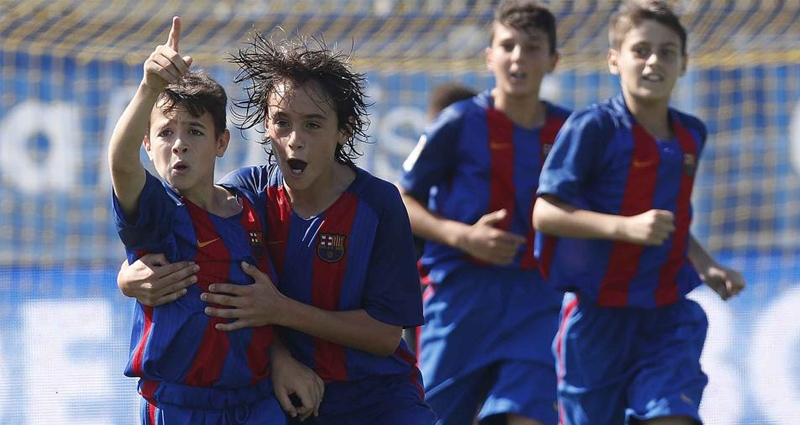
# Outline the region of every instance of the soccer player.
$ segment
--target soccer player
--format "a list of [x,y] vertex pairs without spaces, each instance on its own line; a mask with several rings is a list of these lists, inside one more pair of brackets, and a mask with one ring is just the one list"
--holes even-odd
[[542,170],[533,222],[538,231],[549,235],[541,246],[540,259],[545,276],[555,288],[573,293],[565,298],[559,331],[552,347],[557,357],[561,422],[566,425],[667,424],[674,425],[701,424],[698,408],[707,379],[699,364],[708,325],[706,315],[698,304],[684,296],[703,281],[725,299],[740,292],[746,285],[740,273],[717,263],[689,233],[692,214],[690,200],[698,160],[707,138],[706,128],[698,118],[669,107],[671,92],[687,65],[687,34],[679,19],[664,1],[627,1],[610,21],[608,66],[611,73],[619,76],[622,94],[574,113],[562,128]]
[[434,423],[435,415],[426,404],[415,359],[401,339],[402,328],[422,324],[421,304],[410,225],[396,187],[355,167],[356,141],[366,139],[365,77],[351,70],[346,57],[327,48],[322,41],[309,41],[300,37],[277,40],[258,34],[231,59],[241,68],[236,81],[244,84],[249,98],[237,103],[243,112],[243,128],[249,128],[264,122],[271,160],[267,165],[242,169],[223,179],[225,183],[267,193],[267,246],[279,279],[277,287],[258,269],[244,262],[243,269],[257,281],[248,287],[223,283],[211,285],[201,298],[209,303],[208,315],[236,321],[217,324],[217,329],[235,333],[250,327],[272,324],[281,326],[286,347],[302,363],[314,369],[328,384],[316,420],[319,425],[370,424],[398,425]]
[[[193,59],[178,53],[180,20],[175,16],[166,45],[158,45],[144,63],[144,75],[134,96],[119,119],[110,140],[109,153],[115,220],[130,262],[147,252],[162,252],[169,261],[192,260],[200,265],[196,285],[190,288],[188,294],[175,302],[155,308],[136,303],[130,358],[124,374],[139,378],[138,390],[142,397],[141,420],[143,424],[285,424],[285,417],[273,393],[270,379],[268,351],[272,342],[273,328],[266,326],[225,333],[214,326],[224,321],[206,316],[200,294],[211,282],[228,281],[243,285],[253,281],[238,267],[242,261],[265,270],[271,269],[263,239],[263,201],[251,191],[225,188],[213,184],[215,161],[225,153],[230,136],[226,126],[227,97],[223,88],[204,72],[188,72]],[[148,173],[138,158],[142,143],[163,181]]]
[[495,77],[495,87],[445,109],[424,134],[405,164],[406,170],[399,183],[415,234],[427,240],[420,264],[427,287],[424,300],[425,325],[421,329],[418,352],[429,404],[440,417],[439,425],[470,424],[477,415],[481,423],[534,424],[554,425],[557,421],[555,363],[549,347],[555,335],[562,295],[543,282],[533,255],[534,234],[530,219],[542,161],[569,111],[538,98],[543,77],[554,70],[558,60],[555,17],[543,6],[531,0],[507,0],[496,8],[485,62]]
[[[468,99],[478,94],[475,90],[468,86],[455,82],[447,82],[436,85],[431,92],[429,99],[427,110],[429,120],[432,121],[447,107],[456,102]],[[404,329],[403,334],[403,338],[406,342],[411,350],[416,352],[417,348],[417,334],[421,328],[417,327]],[[422,256],[424,245],[424,240],[415,235],[414,238],[415,251],[417,260]]]

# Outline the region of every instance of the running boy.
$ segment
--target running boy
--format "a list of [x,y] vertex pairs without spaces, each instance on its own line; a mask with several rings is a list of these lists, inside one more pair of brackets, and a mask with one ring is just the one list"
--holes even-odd
[[[142,424],[285,424],[285,417],[273,393],[269,376],[268,350],[272,341],[272,328],[267,326],[226,333],[214,327],[223,320],[206,316],[200,294],[211,282],[228,281],[246,285],[252,281],[238,266],[242,261],[269,271],[271,266],[265,253],[262,219],[263,200],[246,190],[227,189],[213,184],[215,160],[226,152],[230,136],[226,126],[227,97],[223,88],[203,72],[189,73],[192,58],[178,54],[180,20],[175,16],[166,45],[159,45],[144,63],[144,76],[134,96],[120,118],[110,139],[109,160],[112,179],[115,219],[130,262],[147,252],[163,252],[169,261],[192,260],[200,265],[196,286],[190,287],[187,295],[174,302],[155,308],[136,303],[130,358],[124,374],[139,378]],[[164,183],[146,171],[138,158],[142,143]]]
[[530,220],[541,164],[569,111],[539,99],[540,87],[545,75],[553,71],[558,60],[555,17],[544,7],[531,0],[506,0],[496,10],[486,54],[487,67],[494,73],[496,86],[466,101],[457,102],[443,111],[423,135],[405,165],[406,170],[399,183],[415,234],[427,240],[420,263],[424,281],[429,284],[424,297],[425,326],[421,330],[418,348],[428,401],[440,417],[439,425],[470,424],[476,416],[483,423],[532,424],[554,425],[557,421],[555,364],[549,348],[556,331],[562,295],[544,283],[533,256],[534,233]]
[[265,141],[272,160],[267,165],[242,169],[225,178],[226,183],[267,193],[267,246],[280,278],[277,288],[254,267],[246,265],[243,270],[257,279],[250,287],[216,283],[201,297],[212,305],[206,311],[213,317],[239,320],[217,325],[217,329],[236,332],[247,327],[274,324],[282,327],[285,344],[294,357],[315,370],[328,384],[316,420],[319,425],[379,424],[386,425],[433,425],[436,416],[426,404],[414,356],[401,339],[402,328],[422,325],[421,303],[410,225],[396,187],[355,166],[356,141],[366,139],[365,77],[352,71],[344,56],[328,49],[322,41],[293,38],[275,40],[258,34],[231,59],[241,68],[236,82],[244,85],[248,98],[236,104],[243,112],[243,128],[265,124]]
[[665,1],[627,1],[610,22],[608,64],[610,72],[620,77],[622,94],[574,114],[564,125],[542,171],[533,221],[538,231],[561,238],[547,237],[539,255],[544,274],[557,289],[575,293],[565,298],[559,332],[552,346],[557,358],[561,420],[565,425],[668,424],[699,424],[698,406],[707,380],[699,361],[707,330],[707,319],[701,307],[684,296],[703,281],[725,299],[740,292],[746,284],[739,272],[719,265],[689,233],[692,212],[690,202],[698,158],[706,141],[706,129],[699,119],[669,107],[671,92],[687,66],[686,31]]

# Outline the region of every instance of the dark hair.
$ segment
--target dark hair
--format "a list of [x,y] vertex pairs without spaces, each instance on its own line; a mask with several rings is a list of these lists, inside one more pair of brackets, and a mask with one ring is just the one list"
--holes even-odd
[[434,87],[429,99],[428,110],[429,116],[433,117],[437,115],[448,106],[458,101],[468,99],[476,95],[476,91],[470,87],[459,83],[451,82],[440,84]]
[[[547,35],[549,43],[549,53],[554,55],[557,51],[556,46],[557,42],[556,23],[556,18],[547,7],[533,0],[506,0],[495,9],[493,22],[505,25],[510,27],[530,34],[533,30],[539,30],[543,32]],[[492,24],[490,40],[490,45],[493,40],[495,30]]]
[[[296,86],[309,82],[316,82],[322,88],[323,94],[337,114],[338,127],[347,137],[346,143],[336,147],[335,158],[338,162],[354,166],[354,160],[362,154],[356,150],[355,141],[368,141],[366,130],[369,125],[367,109],[369,105],[365,101],[366,77],[351,70],[349,63],[350,56],[331,50],[321,38],[308,38],[300,36],[284,37],[277,41],[256,32],[250,41],[228,60],[239,66],[239,74],[234,78],[234,83],[243,83],[246,98],[233,104],[243,110],[233,112],[239,121],[242,129],[249,129],[266,122],[270,97],[282,83],[289,82]],[[270,143],[269,137],[266,133],[262,142],[265,146]],[[272,156],[271,149],[266,150]]]
[[609,29],[609,41],[612,48],[619,49],[626,34],[635,26],[639,25],[646,20],[653,20],[673,30],[679,37],[681,41],[681,53],[686,56],[687,50],[687,33],[680,21],[667,2],[660,0],[627,0],[622,5],[617,13],[612,17]]
[[198,70],[189,73],[178,83],[168,85],[158,98],[156,104],[163,112],[170,112],[180,107],[185,108],[193,117],[198,117],[207,112],[212,116],[215,137],[219,137],[227,127],[227,103],[228,99],[225,90],[220,84],[204,71]]

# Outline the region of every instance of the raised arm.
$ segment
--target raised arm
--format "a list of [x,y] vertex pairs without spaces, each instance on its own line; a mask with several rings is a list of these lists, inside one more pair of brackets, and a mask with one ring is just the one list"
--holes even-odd
[[135,94],[116,124],[109,143],[109,162],[112,186],[121,208],[126,215],[134,217],[137,213],[136,206],[145,182],[145,172],[138,155],[143,140],[147,135],[148,125],[151,111],[159,95],[168,84],[178,82],[187,72],[192,60],[188,56],[182,57],[177,53],[180,33],[180,18],[174,17],[166,45],[158,45],[143,64],[144,74]]

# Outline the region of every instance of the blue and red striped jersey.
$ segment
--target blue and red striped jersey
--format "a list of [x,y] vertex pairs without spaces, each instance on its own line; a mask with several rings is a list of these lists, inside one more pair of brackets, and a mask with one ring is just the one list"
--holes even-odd
[[543,274],[558,289],[577,292],[602,306],[615,307],[656,307],[676,302],[700,283],[699,277],[687,257],[690,224],[692,219],[691,196],[698,159],[706,140],[706,128],[699,119],[673,109],[668,112],[675,136],[674,140],[656,140],[634,120],[622,96],[618,96],[576,113],[566,122],[546,160],[540,179],[538,195],[552,195],[575,207],[613,215],[633,216],[655,208],[674,212],[676,229],[662,246],[646,246],[611,240],[541,237],[537,244],[537,252]]
[[[126,248],[128,261],[132,262],[146,253],[164,253],[170,262],[192,260],[200,266],[197,283],[189,287],[186,295],[171,303],[153,308],[136,303],[129,362],[124,373],[128,376],[144,378],[140,390],[145,397],[158,400],[159,387],[162,383],[193,387],[224,389],[253,388],[253,395],[239,394],[245,398],[254,397],[269,381],[268,350],[273,338],[272,326],[250,328],[228,332],[215,330],[214,325],[228,319],[213,318],[203,313],[208,304],[199,299],[210,283],[228,282],[249,285],[253,280],[242,271],[241,262],[246,261],[266,271],[274,273],[265,248],[263,218],[263,200],[245,189],[235,192],[243,208],[241,212],[231,217],[220,217],[212,214],[183,198],[165,183],[148,173],[140,199],[138,217],[130,221],[124,216],[114,195],[115,219],[119,235]],[[253,385],[264,381],[260,390]]]
[[[373,318],[388,324],[406,327],[418,326],[423,323],[420,291],[409,219],[396,187],[357,168],[355,180],[333,205],[316,217],[304,218],[294,213],[285,189],[280,168],[273,164],[241,169],[226,176],[221,182],[255,191],[267,191],[267,246],[279,278],[278,290],[296,300],[325,310],[342,311],[363,309]],[[326,381],[351,381],[383,375],[412,375],[416,369],[414,357],[403,341],[393,356],[381,357],[287,329],[285,343],[295,358],[311,368]]]
[[[505,208],[510,214],[495,227],[528,237],[528,242],[508,268],[537,269],[537,264],[533,254],[534,234],[531,217],[540,172],[545,155],[553,145],[557,133],[571,112],[547,102],[545,124],[541,127],[528,129],[517,125],[493,106],[493,99],[487,90],[470,99],[454,103],[443,111],[425,132],[404,166],[404,172],[399,185],[435,213],[446,218],[470,224],[476,223],[483,215]],[[425,281],[441,282],[449,273],[466,264],[481,262],[452,247],[426,240],[420,266]]]

